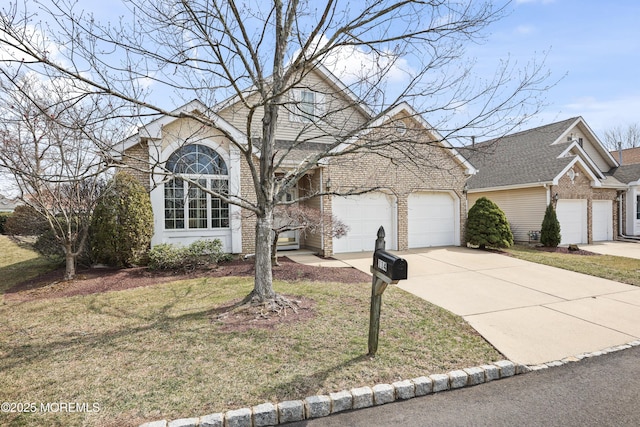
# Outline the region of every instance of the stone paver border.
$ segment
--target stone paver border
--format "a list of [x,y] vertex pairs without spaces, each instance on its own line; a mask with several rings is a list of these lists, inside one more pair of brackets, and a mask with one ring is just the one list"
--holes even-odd
[[609,348],[591,353],[586,353],[539,365],[530,366],[518,364],[508,360],[502,360],[489,364],[454,371],[444,374],[434,374],[396,382],[389,384],[380,384],[369,387],[355,388],[325,395],[311,396],[301,400],[287,401],[276,404],[266,403],[249,408],[243,408],[220,413],[210,414],[199,417],[178,419],[170,421],[162,420],[145,423],[139,427],[257,427],[281,424],[326,416],[343,411],[370,407],[454,389],[476,385],[529,372],[561,366],[568,363],[573,363],[588,358],[623,350],[640,345],[640,339],[626,344]]

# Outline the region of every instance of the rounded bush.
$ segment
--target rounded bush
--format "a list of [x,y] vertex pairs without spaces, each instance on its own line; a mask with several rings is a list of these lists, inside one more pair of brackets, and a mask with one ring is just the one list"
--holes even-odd
[[513,245],[513,236],[506,216],[502,210],[492,201],[485,197],[480,197],[469,211],[468,216],[466,230],[466,239],[468,243],[478,246],[481,248],[490,247],[509,247]]
[[230,259],[230,255],[223,252],[221,240],[217,239],[212,240],[202,239],[194,242],[188,246],[165,244],[159,244],[154,246],[149,253],[149,267],[153,269],[182,270],[191,270],[197,268],[213,265]]
[[28,205],[19,205],[7,219],[4,226],[5,233],[10,235],[23,236],[39,236],[49,230],[49,226],[44,217],[34,208]]

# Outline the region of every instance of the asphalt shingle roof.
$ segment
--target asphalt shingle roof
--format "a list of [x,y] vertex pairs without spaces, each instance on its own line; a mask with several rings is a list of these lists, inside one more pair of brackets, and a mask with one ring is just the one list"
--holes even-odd
[[563,133],[575,123],[578,117],[523,131],[492,140],[476,144],[475,148],[468,146],[459,151],[479,170],[468,182],[469,189],[473,189],[520,185],[551,181],[572,161],[573,157],[557,158],[571,143],[566,141],[553,144]]
[[617,179],[617,180],[626,184],[640,180],[640,164],[621,165],[612,172],[613,177]]

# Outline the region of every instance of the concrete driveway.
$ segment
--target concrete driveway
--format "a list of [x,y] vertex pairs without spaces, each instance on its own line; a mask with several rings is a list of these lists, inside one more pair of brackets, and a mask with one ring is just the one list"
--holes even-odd
[[599,242],[588,245],[580,245],[580,248],[589,251],[605,255],[611,255],[631,258],[640,259],[640,242],[606,241],[608,242]]
[[[399,287],[462,317],[511,361],[528,365],[536,365],[628,343],[640,339],[640,288],[633,286],[516,259],[503,255],[459,247],[446,247],[398,252],[408,261],[409,279],[399,283]],[[335,255],[340,261],[368,273],[372,260],[372,253],[364,253]]]

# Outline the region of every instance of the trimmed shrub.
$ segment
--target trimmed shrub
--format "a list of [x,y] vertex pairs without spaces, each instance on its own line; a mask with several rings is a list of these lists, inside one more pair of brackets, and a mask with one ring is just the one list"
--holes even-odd
[[51,229],[47,229],[46,231],[39,235],[33,245],[34,249],[49,259],[55,262],[61,262],[65,260],[65,254],[63,246],[60,243]]
[[94,261],[120,267],[135,265],[144,260],[148,252],[153,231],[153,215],[149,195],[141,184],[130,173],[119,171],[107,185],[93,213],[91,228],[91,251]]
[[0,214],[0,234],[5,234],[5,225],[7,220],[11,215],[11,213],[9,212],[3,212],[1,213]]
[[198,268],[214,265],[222,261],[227,261],[231,259],[231,255],[224,253],[221,242],[218,238],[214,240],[198,240],[187,246],[167,244],[160,244],[153,247],[149,253],[149,267],[153,269],[180,270],[192,270]]
[[40,213],[33,207],[26,205],[20,205],[14,210],[13,214],[8,217],[4,226],[6,234],[18,236],[40,236],[49,230],[49,225]]
[[554,208],[552,204],[549,204],[546,209],[541,228],[540,240],[541,244],[547,247],[557,247],[561,241],[561,228]]
[[469,211],[466,228],[466,241],[483,249],[487,247],[509,247],[513,245],[513,236],[505,214],[494,202],[485,197],[480,197]]

